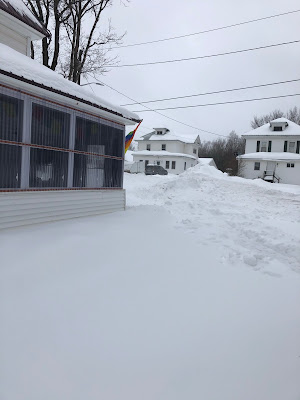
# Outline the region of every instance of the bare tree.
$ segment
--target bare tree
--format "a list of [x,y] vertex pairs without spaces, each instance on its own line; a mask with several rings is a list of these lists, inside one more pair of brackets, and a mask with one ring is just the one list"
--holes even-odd
[[[111,25],[110,20],[106,30],[100,30],[100,18],[105,9],[112,5],[113,0],[24,0],[36,17],[48,29],[53,31],[52,38],[44,38],[42,42],[42,59],[44,65],[63,74],[68,79],[80,85],[81,77],[90,74],[94,76],[99,73],[107,72],[107,66],[116,63],[116,57],[109,57],[110,48],[110,44],[119,44],[125,35],[117,35]],[[35,53],[32,45],[32,56],[34,59]]]
[[280,110],[275,110],[268,114],[264,115],[260,117],[255,116],[251,122],[251,126],[254,130],[255,129],[273,120],[278,118],[285,117],[293,122],[294,122],[300,125],[300,109],[297,109],[297,107],[295,107],[291,109],[286,113],[285,113]]

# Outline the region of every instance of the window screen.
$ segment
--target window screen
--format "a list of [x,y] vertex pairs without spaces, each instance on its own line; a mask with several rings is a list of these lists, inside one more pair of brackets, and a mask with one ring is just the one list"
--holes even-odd
[[18,142],[22,142],[22,134],[23,112],[23,101],[19,99],[9,96],[0,93],[0,139],[4,140],[8,140]]
[[32,106],[32,115],[31,138],[31,143],[34,144],[69,149],[70,122],[70,114],[48,107],[41,105],[33,103]]
[[21,168],[21,156],[22,150],[21,146],[2,144],[0,142],[0,188],[4,189],[9,188],[20,188]]
[[66,152],[41,149],[31,148],[30,155],[30,165],[29,184],[31,188],[67,188],[68,166],[68,158],[69,154]]

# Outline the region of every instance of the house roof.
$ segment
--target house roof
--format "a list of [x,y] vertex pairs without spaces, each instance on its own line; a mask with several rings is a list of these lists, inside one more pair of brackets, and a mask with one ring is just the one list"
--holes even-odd
[[38,21],[38,20],[25,5],[21,0],[0,0],[0,10],[2,10],[29,26],[42,34],[47,37],[51,36],[50,32],[45,28],[43,24]]
[[300,126],[297,124],[285,118],[279,118],[272,121],[270,122],[287,122],[288,126],[282,131],[272,131],[270,127],[270,123],[265,124],[260,127],[257,128],[242,135],[243,136],[295,136],[299,136],[300,134]]
[[184,143],[193,144],[199,136],[199,135],[179,136],[175,134],[170,131],[162,135],[158,135],[155,130],[152,132],[147,134],[141,137],[142,138],[135,141],[179,141]]
[[300,155],[295,153],[283,152],[258,152],[254,153],[250,153],[238,156],[237,159],[241,159],[248,160],[246,159],[259,160],[263,160],[284,161],[291,160],[296,161],[300,161]]
[[44,89],[48,91],[85,104],[126,119],[136,123],[140,121],[138,115],[129,111],[124,108],[112,104],[90,92],[89,90],[78,85],[64,78],[56,72],[42,65],[36,61],[22,54],[3,44],[0,44],[0,76],[3,75],[28,84],[37,88]]
[[132,153],[133,156],[137,155],[144,156],[149,156],[172,157],[184,157],[194,159],[194,160],[198,158],[191,155],[183,153],[176,153],[165,151],[152,151],[142,150],[140,151],[136,151]]

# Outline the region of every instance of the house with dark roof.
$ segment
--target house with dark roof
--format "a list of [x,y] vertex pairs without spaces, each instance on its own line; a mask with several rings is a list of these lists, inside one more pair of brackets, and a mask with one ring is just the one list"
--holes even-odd
[[241,136],[246,139],[245,154],[238,156],[240,175],[245,178],[251,179],[260,178],[270,182],[293,184],[300,184],[300,126],[297,124],[285,118],[278,118]]
[[57,73],[45,67],[29,57],[30,40],[37,40],[49,34],[24,5],[21,0],[0,0],[0,229],[35,223],[99,214],[125,209],[125,192],[123,184],[125,127],[139,122],[138,116],[91,93],[86,89],[65,79]]

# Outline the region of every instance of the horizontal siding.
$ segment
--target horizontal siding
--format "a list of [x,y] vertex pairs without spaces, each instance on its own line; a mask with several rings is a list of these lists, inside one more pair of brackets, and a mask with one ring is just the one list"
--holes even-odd
[[99,215],[125,209],[125,190],[107,190],[103,191],[99,190],[83,191],[60,191],[50,192],[46,191],[36,192],[28,192],[0,193],[0,229],[34,224],[95,215]]
[[0,25],[0,42],[25,55],[27,54],[27,39],[26,37],[19,34],[13,30],[1,24]]

